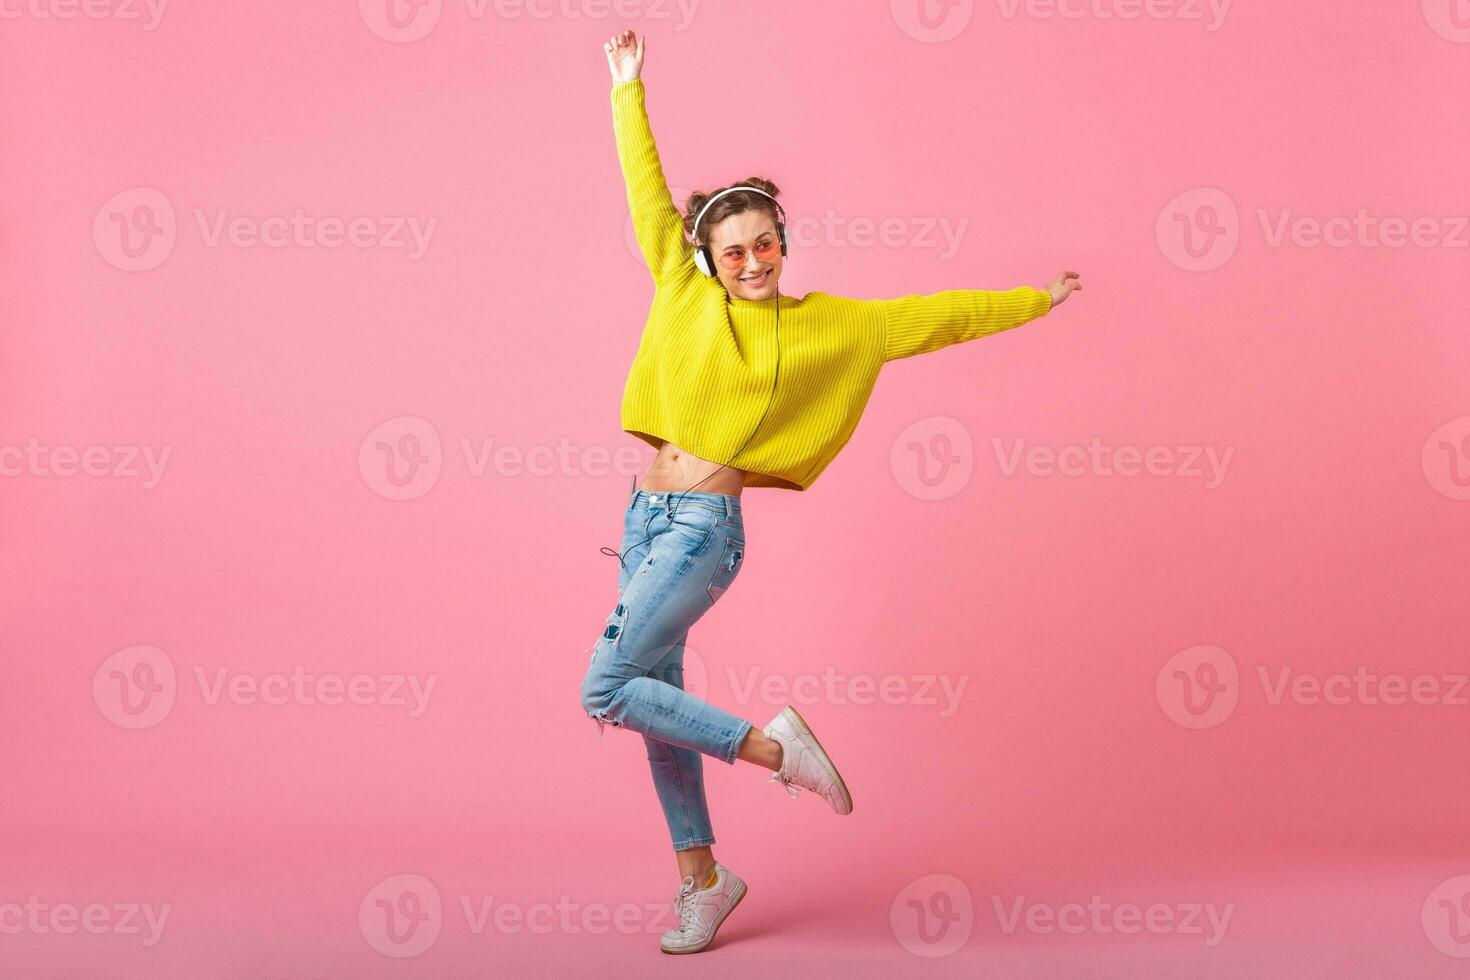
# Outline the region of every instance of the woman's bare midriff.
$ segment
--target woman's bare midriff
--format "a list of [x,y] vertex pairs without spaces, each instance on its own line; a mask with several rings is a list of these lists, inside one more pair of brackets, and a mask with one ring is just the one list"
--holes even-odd
[[666,441],[660,448],[639,488],[655,492],[696,490],[694,491],[740,496],[744,485],[745,471],[705,460]]

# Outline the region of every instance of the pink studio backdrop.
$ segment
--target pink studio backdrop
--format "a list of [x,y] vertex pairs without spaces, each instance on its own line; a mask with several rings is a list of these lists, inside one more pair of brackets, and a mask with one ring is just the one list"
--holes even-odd
[[[0,18],[0,505],[3,509],[0,863],[0,971],[6,977],[355,977],[724,975],[1283,976],[1453,977],[1470,954],[1464,688],[1470,555],[1470,345],[1465,341],[1470,13],[1463,2],[1333,3],[1141,4],[657,3],[422,4],[211,4],[89,8],[28,0]],[[656,952],[677,878],[639,738],[593,726],[576,701],[587,652],[614,602],[621,509],[653,452],[619,430],[618,401],[652,293],[630,238],[600,44],[625,26],[647,35],[648,110],[670,182],[683,193],[759,174],[781,186],[795,238],[782,290],[870,297],[1044,283],[1077,269],[1085,288],[1048,316],[1009,333],[886,366],[856,435],[809,492],[748,491],[745,571],[691,635],[691,684],[761,726],[790,699],[843,767],[856,811],[840,821],[810,797],[791,802],[754,767],[705,764],[720,858],[750,881],[751,896],[696,965]],[[1047,914],[1091,899],[1173,909],[1175,929],[1046,928]],[[1232,911],[1219,935],[1184,927],[1188,905]]]

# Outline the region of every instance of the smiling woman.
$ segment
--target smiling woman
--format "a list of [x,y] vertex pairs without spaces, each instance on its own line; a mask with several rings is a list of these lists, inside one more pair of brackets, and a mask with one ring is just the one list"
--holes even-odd
[[[644,39],[626,31],[603,45],[614,84],[611,95],[616,142],[635,234],[654,285],[653,303],[627,378],[621,411],[623,429],[659,450],[640,487],[635,484],[625,510],[622,548],[602,550],[619,559],[618,600],[602,626],[583,678],[580,705],[593,721],[641,733],[683,881],[675,902],[680,924],[663,935],[661,949],[671,953],[695,953],[710,946],[721,923],[746,894],[745,881],[713,858],[714,836],[703,784],[702,757],[759,764],[794,797],[798,787],[811,791],[840,815],[853,812],[852,796],[836,767],[804,719],[788,704],[762,729],[683,690],[683,654],[692,625],[730,589],[747,553],[741,494],[746,485],[805,491],[851,438],[884,363],[1015,327],[1047,313],[1078,286],[1075,273],[1063,273],[1045,290],[1024,286],[1001,292],[962,289],[891,299],[859,300],[812,291],[798,300],[778,292],[789,245],[777,185],[759,176],[690,197],[681,213],[668,190],[646,113],[642,67]],[[782,320],[793,338],[782,348]]]

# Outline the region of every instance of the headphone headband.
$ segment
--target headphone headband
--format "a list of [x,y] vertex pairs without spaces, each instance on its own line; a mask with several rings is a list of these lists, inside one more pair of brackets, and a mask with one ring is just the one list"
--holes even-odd
[[784,209],[773,195],[758,188],[747,185],[736,185],[721,191],[713,195],[698,212],[692,229],[697,242],[704,243],[699,234],[700,225],[704,214],[714,202],[724,195],[740,191],[748,191],[762,195],[770,199],[777,207],[779,214],[779,223],[784,223]]

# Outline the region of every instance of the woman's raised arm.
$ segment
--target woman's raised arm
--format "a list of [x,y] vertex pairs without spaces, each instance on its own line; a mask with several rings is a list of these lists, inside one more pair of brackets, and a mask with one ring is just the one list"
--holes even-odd
[[674,203],[666,182],[646,114],[641,73],[644,51],[644,38],[628,31],[609,39],[604,48],[613,82],[611,97],[617,150],[626,186],[629,206],[635,233],[646,264],[656,284],[691,259],[693,248],[684,238],[682,216]]

